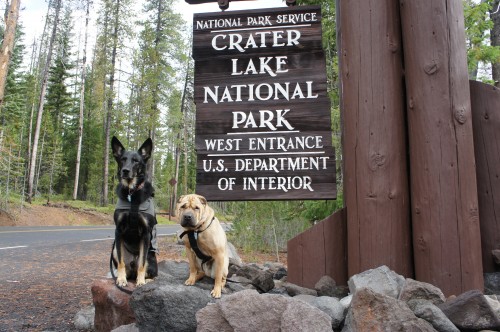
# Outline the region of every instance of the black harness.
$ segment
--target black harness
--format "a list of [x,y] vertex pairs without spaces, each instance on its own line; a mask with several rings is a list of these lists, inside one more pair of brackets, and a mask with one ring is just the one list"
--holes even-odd
[[[140,190],[144,186],[144,182],[142,182],[140,186],[134,190],[133,191],[129,191],[129,193],[127,197],[127,201],[130,202],[130,206],[128,218],[130,221],[131,215],[131,214],[135,214],[136,216],[139,212],[140,202],[138,199],[132,199],[132,196],[134,192]],[[115,274],[114,275],[113,258],[113,253],[115,246],[115,242],[117,241],[113,241],[110,258],[110,269],[111,275],[115,282],[115,286],[122,291],[128,294],[132,294],[133,291],[124,288],[116,284],[116,280],[117,278]],[[139,254],[137,253],[129,249],[125,243],[126,250],[135,255]]]
[[[213,217],[208,226],[203,230],[189,230],[182,232],[180,236],[181,240],[187,233],[190,245],[192,249],[200,260],[202,260],[202,265],[212,260],[212,257],[204,254],[200,249],[198,245],[197,238],[198,240],[198,234],[201,233],[210,227],[215,217]],[[201,228],[202,224],[200,227]]]

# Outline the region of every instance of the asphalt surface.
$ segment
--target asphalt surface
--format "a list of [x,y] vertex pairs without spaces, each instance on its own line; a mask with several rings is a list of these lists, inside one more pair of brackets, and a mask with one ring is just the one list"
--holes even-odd
[[[0,260],[6,251],[15,250],[20,250],[24,248],[32,248],[36,247],[41,249],[58,245],[75,243],[99,241],[112,241],[114,238],[114,226],[56,226],[34,227],[25,226],[27,227],[0,227]],[[163,236],[175,234],[177,230],[182,229],[177,225],[157,225],[157,236]]]
[[[12,332],[26,331],[35,332],[75,331],[73,324],[74,315],[81,309],[93,303],[90,291],[92,283],[96,279],[106,277],[109,271],[109,257],[114,235],[114,226],[105,226],[0,227],[0,332]],[[171,226],[158,225],[157,233],[161,251],[172,251],[172,248],[164,248],[168,243],[172,243],[172,238],[165,235],[173,234],[181,227],[177,225]],[[182,250],[183,246],[174,246]]]

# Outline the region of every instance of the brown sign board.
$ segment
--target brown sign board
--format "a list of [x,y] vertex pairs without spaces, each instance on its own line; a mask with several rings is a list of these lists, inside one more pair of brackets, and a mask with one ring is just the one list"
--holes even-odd
[[317,6],[294,7],[196,14],[193,21],[193,56],[195,63],[194,96],[196,107],[197,192],[210,200],[278,200],[301,199],[336,199],[335,154],[332,145],[330,103],[327,93],[325,56],[322,49],[321,30],[321,8]]

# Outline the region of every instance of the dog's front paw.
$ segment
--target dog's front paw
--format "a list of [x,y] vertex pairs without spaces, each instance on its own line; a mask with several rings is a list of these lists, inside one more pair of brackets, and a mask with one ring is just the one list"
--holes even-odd
[[136,286],[139,287],[145,285],[146,283],[145,279],[137,279],[136,282]]
[[185,285],[189,286],[194,285],[196,281],[196,277],[195,276],[191,276],[185,281]]
[[125,287],[127,286],[127,282],[126,278],[117,278],[116,281],[116,285],[120,287]]
[[221,296],[221,288],[217,287],[214,287],[214,288],[211,292],[212,297],[215,298],[220,298]]

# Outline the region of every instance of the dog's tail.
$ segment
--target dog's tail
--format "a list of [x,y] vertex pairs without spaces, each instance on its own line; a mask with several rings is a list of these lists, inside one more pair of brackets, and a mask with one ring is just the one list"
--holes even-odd
[[120,290],[128,294],[132,294],[133,292],[133,291],[126,289],[116,284],[116,280],[117,278],[114,272],[115,267],[114,264],[113,252],[115,248],[115,242],[114,240],[112,247],[110,257],[110,272],[113,279],[116,287]]

